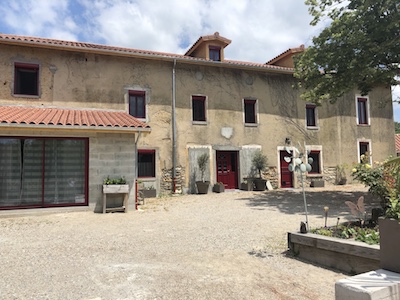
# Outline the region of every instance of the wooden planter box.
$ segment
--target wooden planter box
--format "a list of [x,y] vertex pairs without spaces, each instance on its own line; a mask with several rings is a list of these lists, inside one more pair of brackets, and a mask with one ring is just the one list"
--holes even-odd
[[324,180],[320,179],[314,179],[316,180],[311,180],[310,187],[324,187]]
[[288,248],[295,256],[317,264],[342,271],[351,274],[357,274],[379,269],[380,264],[379,245],[369,245],[365,243],[352,240],[348,240],[323,236],[309,233],[305,234],[297,233],[288,233]]
[[155,198],[157,195],[157,191],[154,189],[140,189],[139,191],[144,198]]
[[392,219],[379,218],[380,247],[380,263],[381,268],[388,270],[393,272],[400,273],[400,225],[398,220]]
[[[127,212],[128,210],[128,203],[129,189],[129,185],[127,184],[123,184],[125,185],[103,185],[103,213],[104,213],[112,211],[122,211]],[[123,203],[121,207],[117,207],[107,208],[107,194],[123,194],[124,196]]]

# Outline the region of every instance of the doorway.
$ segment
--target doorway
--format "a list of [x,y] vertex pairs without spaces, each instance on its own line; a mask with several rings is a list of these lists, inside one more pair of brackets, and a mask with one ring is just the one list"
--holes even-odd
[[234,189],[238,188],[238,151],[216,151],[216,162],[217,178],[217,182],[222,182],[226,189]]
[[281,188],[293,188],[293,173],[288,170],[289,163],[284,160],[284,157],[290,156],[289,155],[286,150],[281,150],[280,153],[280,175],[281,173],[280,180],[280,184]]

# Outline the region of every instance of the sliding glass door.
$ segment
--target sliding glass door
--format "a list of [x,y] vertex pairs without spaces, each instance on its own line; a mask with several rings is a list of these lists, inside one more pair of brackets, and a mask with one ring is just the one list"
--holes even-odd
[[0,138],[0,208],[65,206],[72,205],[87,204],[87,182],[88,140],[84,138],[71,139],[63,138]]

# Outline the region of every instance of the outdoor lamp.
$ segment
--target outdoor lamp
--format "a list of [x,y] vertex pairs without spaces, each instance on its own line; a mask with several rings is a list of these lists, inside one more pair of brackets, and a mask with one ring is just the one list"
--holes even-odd
[[329,208],[330,207],[326,206],[324,207],[325,219],[325,229],[327,226],[327,220]]

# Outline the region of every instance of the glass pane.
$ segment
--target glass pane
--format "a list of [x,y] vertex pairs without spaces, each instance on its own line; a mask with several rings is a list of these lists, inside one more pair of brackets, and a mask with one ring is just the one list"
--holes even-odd
[[21,152],[23,155],[23,159],[21,159],[22,165],[21,164],[22,174],[22,205],[41,205],[42,201],[42,151],[43,141],[38,139],[20,139],[21,148]]
[[1,167],[0,172],[0,207],[18,206],[37,205],[41,205],[41,193],[42,189],[41,174],[41,153],[42,143],[40,140],[26,139],[0,139],[0,163]]
[[45,187],[44,200],[46,204],[84,203],[85,201],[84,195],[85,189],[85,144],[84,140],[63,140],[45,140]]

